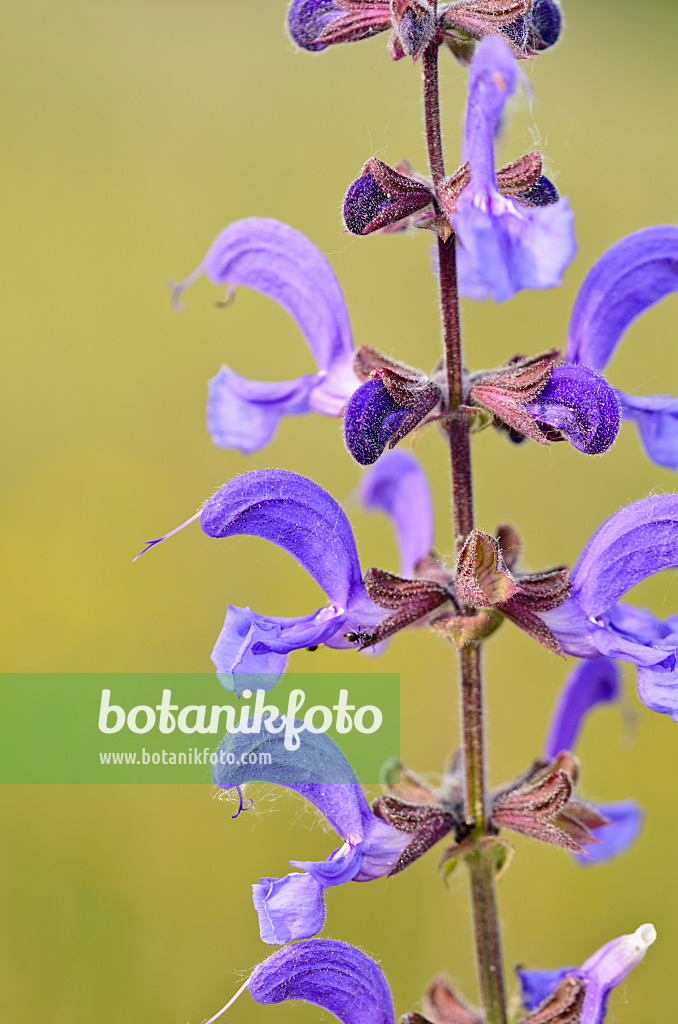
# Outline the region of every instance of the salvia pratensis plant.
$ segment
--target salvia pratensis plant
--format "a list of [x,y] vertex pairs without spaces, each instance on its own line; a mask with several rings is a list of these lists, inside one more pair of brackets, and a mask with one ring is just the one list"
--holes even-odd
[[[365,471],[359,493],[364,509],[386,516],[396,535],[400,564],[371,567],[369,551],[358,553],[351,525],[339,503],[313,480],[284,469],[257,469],[225,482],[193,518],[211,539],[253,535],[283,548],[319,584],[328,601],[298,617],[273,617],[230,605],[212,654],[221,684],[241,696],[253,672],[270,688],[280,679],[293,652],[324,646],[378,652],[405,628],[429,628],[448,638],[459,667],[463,747],[448,763],[437,788],[424,781],[430,766],[403,766],[371,806],[344,755],[326,735],[309,736],[307,753],[332,767],[339,782],[325,786],[294,773],[280,733],[260,740],[275,755],[265,773],[238,755],[253,741],[246,733],[226,735],[212,781],[229,792],[256,781],[292,789],[321,812],[342,842],[324,861],[290,860],[291,873],[251,880],[262,942],[282,946],[257,966],[234,998],[210,1019],[215,1022],[245,990],[260,1005],[296,998],[316,1005],[346,1024],[391,1024],[396,1012],[383,971],[370,957],[347,943],[316,937],[325,924],[325,888],[398,874],[442,842],[442,876],[463,862],[469,871],[482,1010],[473,1009],[431,965],[433,980],[418,1012],[404,1012],[403,1024],[507,1024],[508,1011],[495,885],[510,859],[510,830],[561,847],[583,865],[622,855],[640,832],[643,812],[632,799],[601,804],[588,799],[574,750],[585,719],[598,705],[620,700],[619,661],[636,666],[639,698],[649,709],[678,719],[678,614],[662,620],[622,599],[637,583],[666,568],[678,568],[678,494],[654,495],[612,513],[588,540],[573,567],[521,568],[521,537],[509,523],[484,531],[474,521],[470,434],[493,426],[512,444],[567,442],[584,455],[601,455],[613,445],[623,419],[635,421],[649,459],[678,470],[678,400],[668,395],[625,394],[602,375],[631,322],[678,287],[678,226],[649,227],[620,240],[599,258],[583,281],[568,324],[557,325],[544,350],[533,354],[505,352],[498,367],[473,370],[462,347],[458,299],[508,301],[521,290],[556,288],[576,252],[573,212],[543,170],[541,154],[533,151],[498,167],[494,147],[508,100],[523,83],[522,67],[559,41],[563,20],[557,0],[291,0],[286,25],[294,44],[313,53],[383,34],[392,60],[410,59],[422,81],[428,167],[416,170],[407,160],[393,166],[371,155],[349,185],[343,203],[343,226],[354,235],[426,230],[434,243],[443,342],[429,369],[414,368],[355,338],[339,282],[325,256],[297,230],[274,220],[248,217],[224,228],[192,274],[174,288],[174,303],[202,273],[217,286],[252,288],[274,300],[293,317],[317,365],[317,372],[281,382],[247,380],[225,365],[208,384],[207,427],[214,444],[248,454],[266,447],[287,416],[318,414],[342,419],[347,452]],[[507,619],[557,656],[579,658],[558,699],[540,756],[518,777],[492,790],[487,785],[482,668],[483,644]],[[594,951],[581,966],[518,970],[522,1024],[601,1024],[610,993],[642,959],[656,937],[652,924],[645,924]],[[450,453],[454,537],[439,539],[439,555],[427,478],[413,456],[396,445],[433,426]],[[451,171],[443,157],[437,66],[448,50],[468,75],[468,96],[458,166]],[[271,871],[280,871],[286,855],[271,851]]]

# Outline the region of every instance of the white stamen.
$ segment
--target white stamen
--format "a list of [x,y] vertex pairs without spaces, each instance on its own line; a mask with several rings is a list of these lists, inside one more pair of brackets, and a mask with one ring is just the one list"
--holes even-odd
[[250,978],[249,977],[241,987],[225,1006],[206,1022],[203,1024],[211,1024],[224,1014],[229,1008],[247,988],[249,983]]

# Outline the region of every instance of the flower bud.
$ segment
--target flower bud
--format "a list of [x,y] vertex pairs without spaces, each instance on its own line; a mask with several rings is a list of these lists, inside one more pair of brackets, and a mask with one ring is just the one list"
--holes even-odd
[[556,0],[534,0],[529,13],[506,26],[500,31],[520,50],[529,55],[535,55],[555,44],[560,36],[562,25],[562,15]]
[[515,198],[523,205],[531,207],[546,206],[557,202],[560,197],[557,189],[553,183],[544,175],[540,175],[537,181],[523,192],[515,194]]
[[326,44],[318,42],[319,35],[342,13],[333,0],[293,0],[288,10],[287,23],[290,34],[298,46],[310,51],[319,51],[326,48]]

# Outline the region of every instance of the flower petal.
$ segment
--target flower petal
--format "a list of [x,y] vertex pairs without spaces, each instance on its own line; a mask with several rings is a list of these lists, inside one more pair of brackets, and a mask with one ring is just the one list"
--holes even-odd
[[574,305],[569,325],[566,358],[570,361],[584,364],[596,369],[604,369],[629,325],[647,309],[678,288],[678,226],[658,226],[639,231],[624,238],[609,249],[594,265],[583,282]]
[[460,288],[464,296],[478,301],[490,297],[496,302],[506,301],[522,289],[544,289],[561,285],[563,272],[575,256],[574,216],[565,197],[550,205],[530,208],[498,193],[472,194],[470,184],[458,201],[465,204],[459,213],[450,218],[461,244],[458,250],[458,264]]
[[390,990],[380,967],[370,958],[354,947],[340,941],[315,939],[285,947],[268,958],[254,971],[248,986],[252,998],[263,1004],[279,1003],[287,999],[300,999],[325,1009],[344,1024],[394,1024],[394,1014]]
[[586,454],[601,454],[611,446],[617,435],[620,424],[620,406],[616,391],[598,374],[588,367],[570,364],[555,367],[547,384],[537,398],[526,407],[537,421],[560,431],[575,448]]
[[[638,667],[637,683],[638,687],[638,694],[642,702],[652,711],[671,715],[674,721],[678,723],[678,668],[675,655],[663,664]],[[678,637],[675,644],[678,648]]]
[[242,534],[260,537],[282,547],[315,579],[330,599],[345,609],[364,596],[361,570],[352,530],[346,515],[336,501],[313,481],[292,472],[281,470],[258,470],[230,480],[207,501],[200,515],[202,529],[208,536],[219,538]]
[[342,10],[331,0],[293,0],[288,10],[287,21],[288,29],[293,40],[301,47],[310,51],[321,51],[327,47],[317,40],[325,28],[342,15]]
[[330,371],[338,364],[349,365],[353,357],[352,335],[349,318],[342,292],[333,270],[320,250],[302,234],[286,224],[268,218],[246,218],[230,225],[217,238],[208,251],[202,264],[177,290],[187,287],[202,271],[214,284],[234,287],[240,285],[255,289],[273,299],[295,319],[320,369]]
[[627,591],[647,577],[663,569],[678,567],[678,494],[668,494],[645,498],[620,510],[598,528],[587,544],[572,570],[572,593],[585,615],[596,617],[608,611]]
[[254,907],[259,917],[261,940],[270,944],[282,944],[295,939],[312,937],[322,929],[325,919],[324,888],[309,874],[291,873],[281,879],[264,877],[252,886]]
[[581,966],[587,980],[585,997],[580,1024],[601,1024],[604,1020],[609,992],[626,978],[632,969],[642,961],[648,948],[656,940],[656,932],[652,924],[645,924],[629,935],[625,935],[613,940],[602,947]]
[[353,457],[361,466],[369,465],[377,461],[391,438],[398,430],[408,415],[408,411],[396,402],[380,379],[373,378],[360,385],[350,399],[346,408],[344,425],[346,446]]
[[394,451],[386,455],[365,475],[361,484],[360,495],[365,508],[371,511],[379,510],[391,518],[397,535],[401,561],[401,575],[410,578],[413,574],[415,565],[421,558],[429,554],[433,544],[433,512],[430,493],[426,476],[414,457],[405,452]]
[[531,1012],[535,1010],[554,993],[561,981],[568,976],[581,977],[581,969],[566,967],[555,970],[530,970],[518,968],[516,972],[520,983],[522,1001],[527,1010]]
[[644,814],[634,800],[594,805],[595,809],[610,820],[610,824],[596,828],[593,833],[598,843],[587,846],[587,853],[574,855],[578,862],[585,866],[606,862],[623,853],[633,844],[641,832]]
[[607,658],[600,658],[590,661],[582,661],[569,676],[559,696],[553,715],[543,754],[544,761],[552,761],[559,752],[566,750],[573,751],[584,719],[597,704],[613,702],[619,698],[620,684],[620,673],[614,662]]
[[641,396],[631,395],[618,391],[623,418],[636,421],[643,445],[649,457],[657,464],[678,471],[678,400],[668,395]]
[[303,617],[261,617],[249,609],[228,606],[226,619],[211,655],[221,682],[225,689],[234,690],[239,697],[246,686],[252,689],[252,674],[258,675],[257,688],[268,690],[276,683],[284,671],[288,654],[295,650],[320,645],[344,627],[345,615],[334,607],[324,607]]
[[218,374],[208,382],[207,429],[216,446],[225,449],[234,448],[248,455],[271,442],[281,417],[291,415],[303,415],[310,411],[310,396],[313,390],[324,378],[323,374],[307,375],[291,381],[279,382],[265,382],[251,381],[239,376],[227,366],[223,366]]
[[367,845],[364,841],[358,843],[352,847],[347,844],[325,861],[290,861],[291,865],[309,873],[322,887],[329,887],[344,884],[352,880],[359,873]]

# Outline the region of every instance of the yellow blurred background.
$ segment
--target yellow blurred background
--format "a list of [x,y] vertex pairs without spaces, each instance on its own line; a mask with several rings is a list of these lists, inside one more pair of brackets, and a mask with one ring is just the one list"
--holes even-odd
[[[370,154],[425,169],[417,67],[389,61],[384,37],[314,55],[296,52],[283,30],[285,0],[26,1],[7,5],[3,15],[3,310],[5,329],[2,543],[5,572],[3,671],[205,671],[228,602],[271,614],[302,614],[322,603],[314,583],[284,554],[250,538],[211,542],[195,525],[132,566],[143,541],[182,522],[222,481],[254,467],[283,466],[312,477],[345,503],[354,524],[363,563],[397,569],[394,544],[384,521],[361,513],[353,496],[360,475],[344,451],[338,422],[318,417],[285,421],[270,449],[248,458],[214,449],[204,430],[205,383],[225,360],[244,376],[282,380],[313,368],[295,325],[270,301],[242,289],[229,310],[215,310],[216,291],[203,280],[186,294],[183,314],[172,312],[166,282],[187,275],[226,224],[249,214],[280,218],[306,233],[328,255],[345,291],[356,339],[425,369],[437,361],[439,328],[428,236],[355,239],[341,233],[339,209],[345,189]],[[256,794],[257,807],[237,820],[208,787],[44,787],[2,787],[0,1019],[8,1022],[197,1024],[216,1011],[271,948],[261,944],[249,886],[262,875],[284,875],[288,858],[324,858],[334,846],[312,815],[286,796]],[[553,177],[576,211],[579,254],[559,291],[523,294],[502,307],[463,305],[467,360],[476,369],[563,343],[572,302],[587,268],[610,244],[639,227],[676,220],[675,49],[678,15],[668,2],[568,0],[563,42],[527,69],[535,97],[515,103],[502,150],[507,161],[538,144]],[[642,837],[630,853],[609,865],[580,870],[565,853],[518,838],[515,862],[499,888],[507,967],[577,965],[603,942],[651,920],[659,941],[611,1002],[610,1021],[673,1020],[678,900],[675,873],[678,727],[640,706],[628,671],[626,708],[598,711],[580,743],[584,794],[602,801],[635,797],[649,812]],[[629,424],[611,453],[588,459],[563,445],[511,447],[489,431],[474,440],[478,526],[490,530],[502,519],[516,523],[525,537],[525,563],[534,569],[574,559],[595,526],[624,503],[676,487],[675,475],[648,463]],[[437,880],[437,851],[394,879],[330,890],[325,936],[352,941],[380,960],[392,986],[397,1014],[416,1008],[429,978],[443,968],[471,1000],[477,998],[467,888],[461,872],[450,894]],[[487,646],[488,743],[493,784],[516,775],[539,753],[553,702],[569,668],[508,625]],[[402,673],[402,752],[411,767],[435,774],[459,740],[455,661],[444,640],[415,631],[398,636],[380,661],[361,658],[358,668]],[[608,372],[613,384],[641,393],[678,392],[674,295],[632,327]],[[416,447],[432,478],[440,552],[451,551],[446,452],[432,430]],[[442,94],[448,166],[453,169],[459,152],[466,74],[451,58],[443,62]],[[306,1006],[257,1007],[245,994],[228,1019],[316,1022],[320,1011]],[[663,575],[638,589],[637,599],[666,614],[677,607],[673,579]],[[323,651],[293,657],[294,670],[343,670],[351,656]]]

